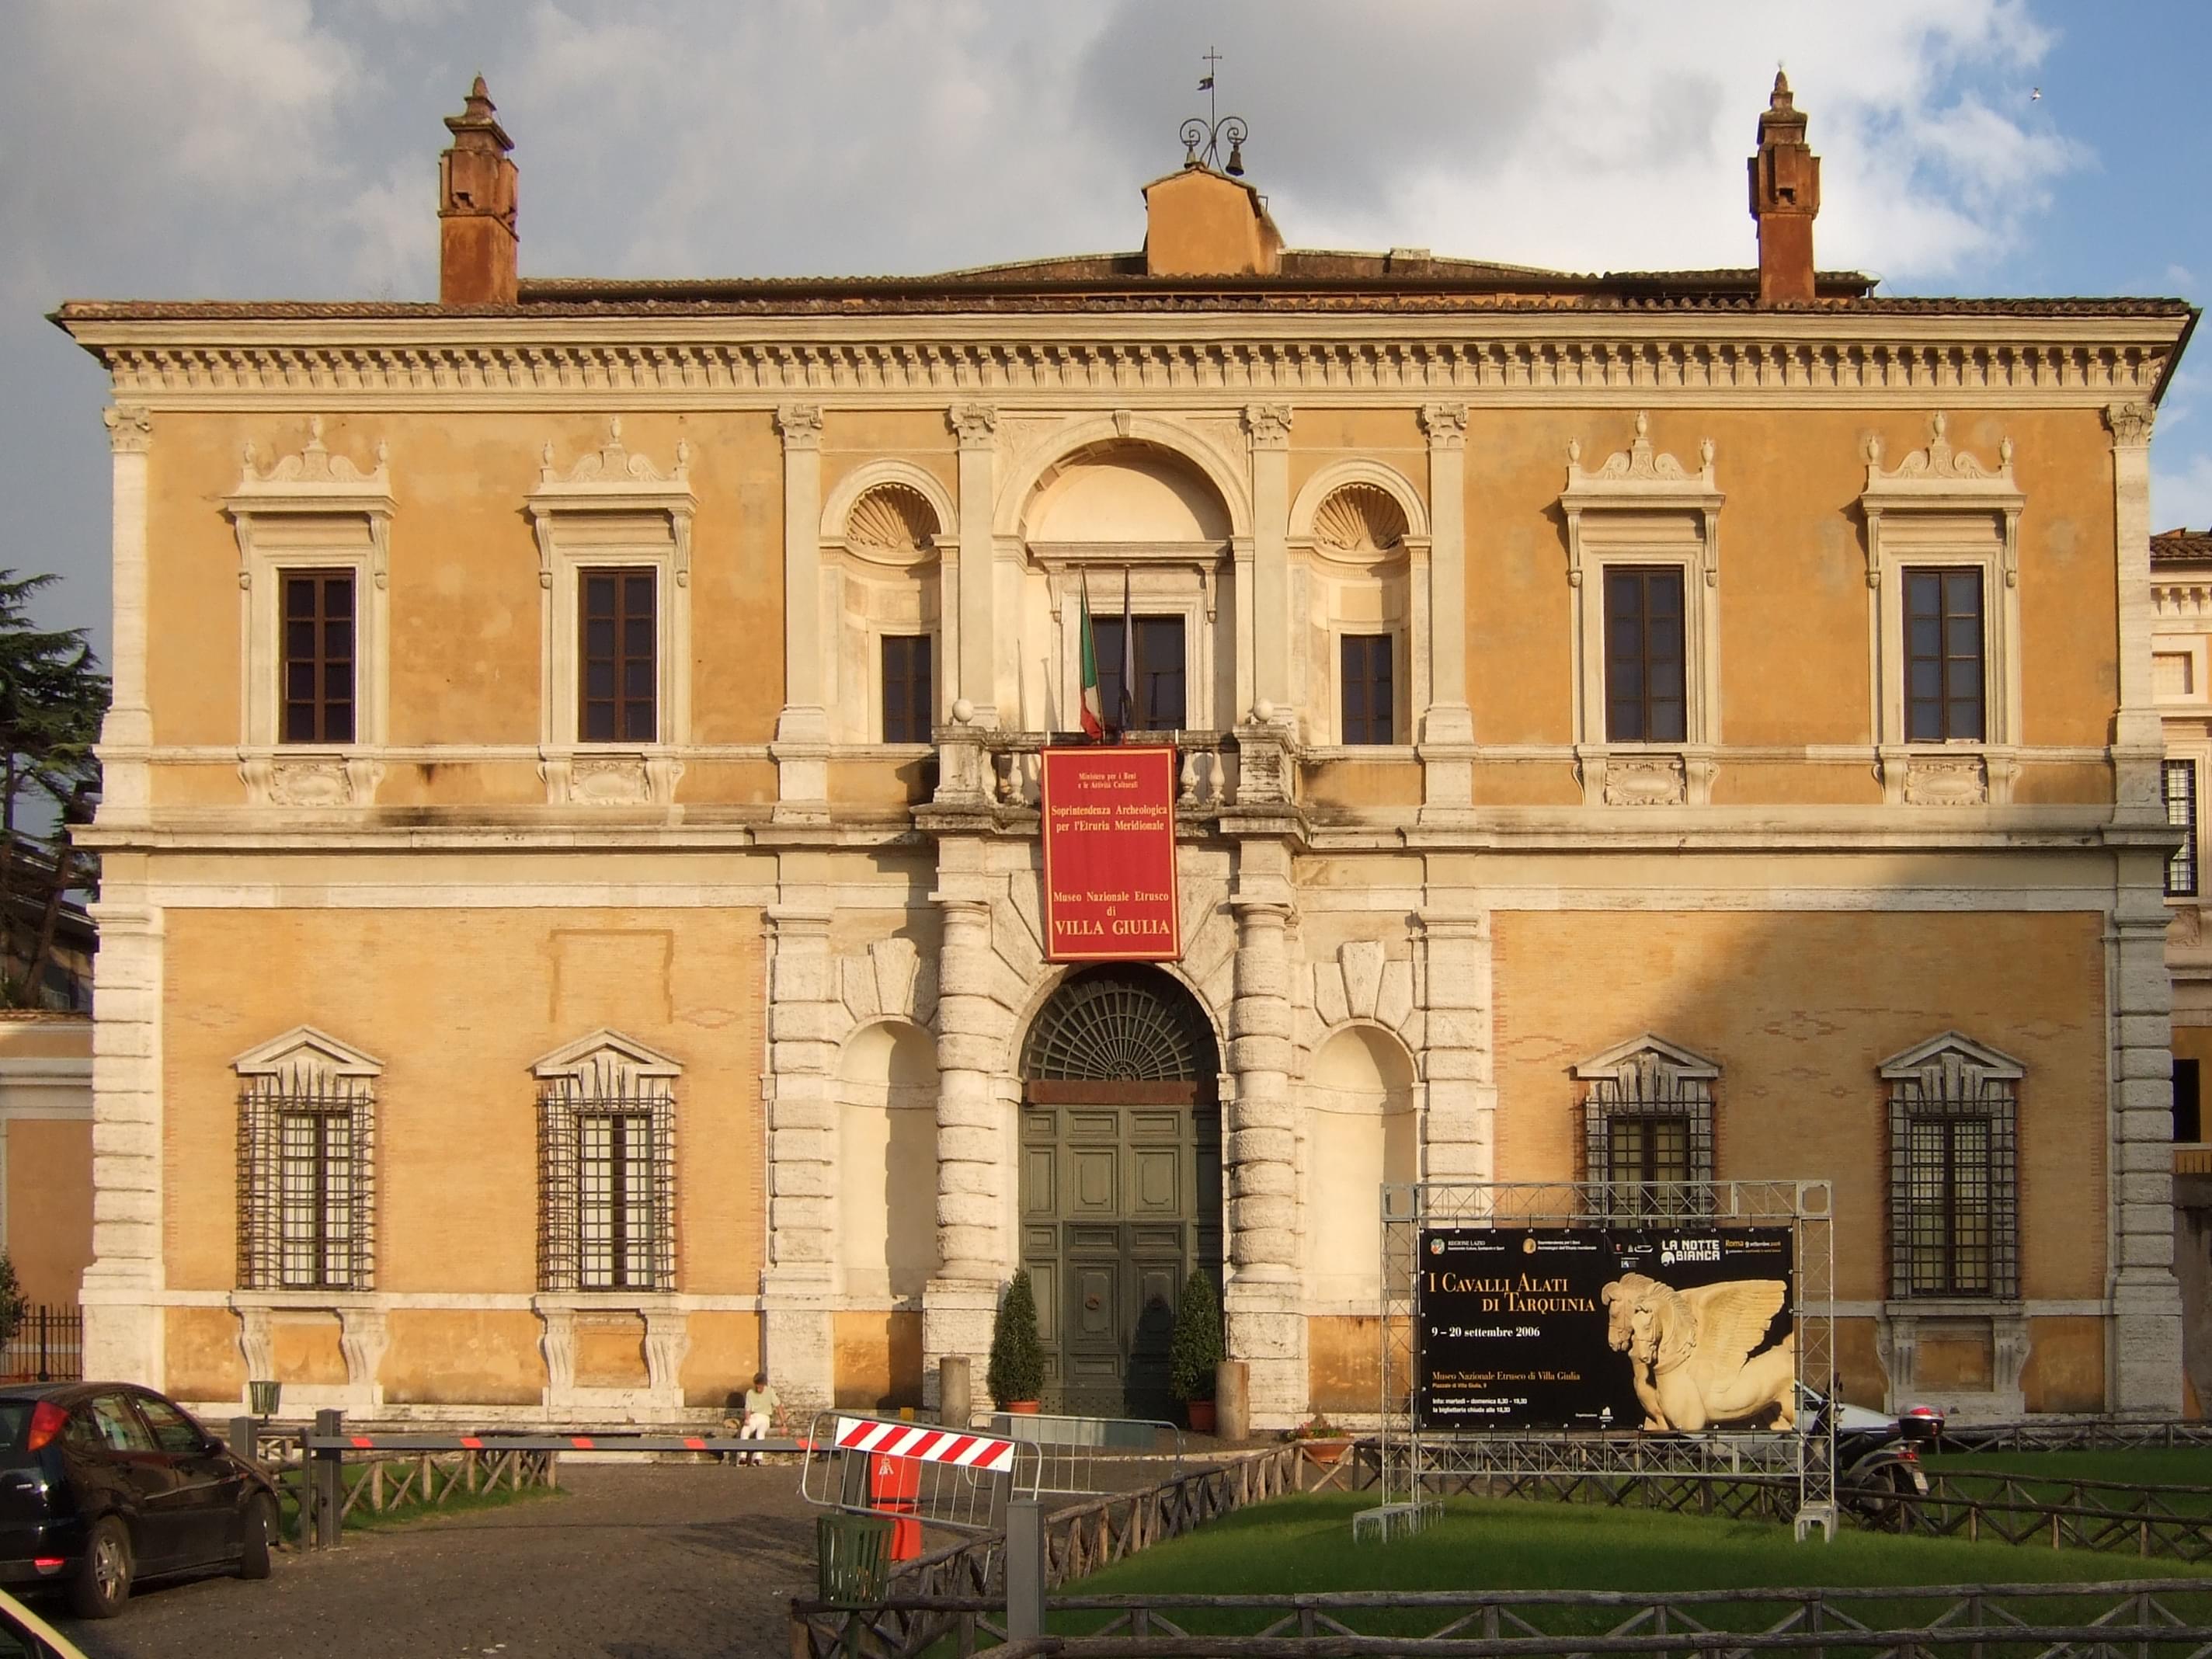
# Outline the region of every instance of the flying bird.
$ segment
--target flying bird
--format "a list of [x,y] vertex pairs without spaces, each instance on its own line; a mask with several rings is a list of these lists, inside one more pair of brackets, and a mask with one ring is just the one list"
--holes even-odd
[[2042,94],[2039,86],[2032,88],[2030,98],[2030,101],[2041,101]]

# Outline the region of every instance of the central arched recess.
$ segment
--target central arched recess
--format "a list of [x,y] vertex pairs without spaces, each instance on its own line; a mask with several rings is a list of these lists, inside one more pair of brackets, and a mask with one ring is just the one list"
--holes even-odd
[[1169,974],[1150,967],[1115,964],[1079,970],[1060,985],[1034,1019],[1024,1046],[1019,1189],[1022,1259],[1035,1285],[1046,1360],[1048,1408],[1093,1416],[1169,1417],[1168,1347],[1182,1282],[1194,1267],[1219,1283],[1222,1257],[1221,1146],[1217,1048],[1210,1024],[1188,990]]

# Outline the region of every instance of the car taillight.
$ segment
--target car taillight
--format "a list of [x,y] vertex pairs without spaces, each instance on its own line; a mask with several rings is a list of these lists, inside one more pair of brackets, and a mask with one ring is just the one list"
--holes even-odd
[[42,1401],[36,1403],[30,1419],[27,1450],[35,1452],[42,1449],[59,1436],[67,1422],[67,1411],[52,1401]]

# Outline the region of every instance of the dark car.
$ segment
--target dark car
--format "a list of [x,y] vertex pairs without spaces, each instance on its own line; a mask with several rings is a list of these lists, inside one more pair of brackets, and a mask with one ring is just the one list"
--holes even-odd
[[258,1467],[240,1458],[178,1406],[148,1389],[118,1383],[0,1385],[0,1585],[61,1588],[79,1617],[104,1618],[118,1613],[136,1581],[224,1567],[250,1579],[268,1576],[277,1514],[275,1487]]

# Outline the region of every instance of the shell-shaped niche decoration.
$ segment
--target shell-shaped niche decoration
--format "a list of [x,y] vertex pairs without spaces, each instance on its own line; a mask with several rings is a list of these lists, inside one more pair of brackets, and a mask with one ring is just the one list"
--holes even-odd
[[1403,507],[1389,491],[1375,484],[1354,482],[1335,489],[1322,502],[1315,515],[1314,532],[1316,543],[1326,550],[1343,556],[1371,557],[1393,554],[1402,546],[1408,526]]
[[895,564],[908,564],[927,555],[940,528],[933,507],[921,492],[905,484],[881,483],[869,489],[855,502],[848,519],[846,543],[854,552],[876,562]]

